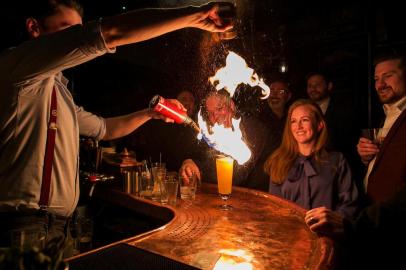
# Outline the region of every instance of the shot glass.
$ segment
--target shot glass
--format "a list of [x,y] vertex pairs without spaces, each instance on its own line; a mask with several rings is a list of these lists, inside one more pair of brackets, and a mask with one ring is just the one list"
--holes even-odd
[[152,195],[153,187],[154,186],[153,179],[151,176],[152,175],[148,172],[141,172],[139,180],[139,195],[141,198],[150,199],[151,199]]
[[174,180],[177,181],[178,177],[178,173],[175,171],[167,171],[166,175],[166,179]]
[[174,206],[176,206],[177,197],[178,189],[178,183],[177,179],[169,178],[168,177],[164,179],[164,180],[160,182],[161,194],[161,203],[164,204],[168,204]]
[[197,187],[197,181],[198,183],[197,177],[194,173],[186,179],[182,177],[181,176],[179,180],[180,184],[180,191],[181,199],[186,200],[194,200],[195,198],[196,191]]

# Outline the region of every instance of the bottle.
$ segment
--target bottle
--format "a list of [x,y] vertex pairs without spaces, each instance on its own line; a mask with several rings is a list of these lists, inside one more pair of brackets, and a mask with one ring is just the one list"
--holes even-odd
[[151,108],[155,111],[175,121],[175,123],[188,125],[195,129],[198,132],[200,132],[200,129],[196,123],[188,116],[187,116],[186,112],[181,110],[174,104],[169,101],[158,95],[155,95],[151,100],[149,106]]

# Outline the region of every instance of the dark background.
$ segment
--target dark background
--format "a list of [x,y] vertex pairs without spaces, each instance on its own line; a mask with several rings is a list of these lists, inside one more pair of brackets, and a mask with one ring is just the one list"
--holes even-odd
[[[118,48],[116,53],[104,56],[65,72],[71,83],[71,88],[78,105],[84,106],[88,110],[106,116],[113,116],[147,107],[149,101],[155,93],[167,97],[174,97],[179,90],[186,89],[191,90],[199,97],[203,96],[207,88],[207,79],[214,74],[215,70],[224,64],[226,52],[230,49],[242,56],[253,69],[269,83],[278,74],[281,63],[286,62],[289,71],[284,74],[291,82],[295,97],[305,97],[305,75],[312,70],[319,69],[328,72],[333,80],[336,93],[355,100],[362,113],[358,116],[364,127],[375,121],[382,112],[374,91],[372,57],[377,51],[386,46],[391,46],[403,52],[406,44],[405,27],[403,23],[405,0],[373,4],[359,1],[325,1],[321,3],[309,1],[275,0],[271,1],[237,0],[237,38],[229,41],[217,41],[213,35],[196,29],[185,29],[143,42]],[[112,0],[104,1],[84,0],[85,13],[84,22],[134,9],[148,7],[171,7],[205,3],[204,1]],[[3,39],[1,48],[15,45],[14,40],[21,34],[15,26],[18,21],[18,4],[10,4],[2,8]],[[250,97],[250,89],[244,89],[244,98],[249,99],[250,106],[256,106],[257,99]]]

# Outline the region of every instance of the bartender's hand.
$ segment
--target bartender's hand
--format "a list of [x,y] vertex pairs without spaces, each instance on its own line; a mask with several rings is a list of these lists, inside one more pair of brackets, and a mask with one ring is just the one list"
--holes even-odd
[[193,174],[194,173],[200,181],[201,180],[201,176],[200,171],[198,167],[195,162],[191,159],[185,159],[187,160],[183,161],[182,165],[179,171],[179,175],[186,181],[188,181],[188,177],[192,176]]
[[325,207],[318,207],[320,208],[315,208],[308,211],[305,215],[305,222],[308,226],[310,230],[318,234],[339,237],[344,233],[344,217],[339,213]]
[[196,14],[191,23],[192,27],[200,28],[200,29],[212,32],[222,32],[233,28],[232,21],[227,18],[221,16],[222,10],[229,10],[228,14],[229,13],[235,13],[235,7],[232,3],[228,2],[218,2],[216,3],[212,2],[207,4],[200,7],[200,12]]
[[[154,119],[161,119],[166,122],[171,123],[175,122],[174,121],[174,120],[163,115],[157,112],[152,109],[150,109],[148,113],[151,118]],[[181,102],[180,102],[176,99],[168,99],[166,100],[176,105],[178,109],[183,110],[181,111],[187,112],[187,109],[183,106]]]
[[361,137],[357,145],[357,150],[363,163],[366,165],[375,157],[379,150],[376,144],[375,144],[370,140],[366,138],[362,137]]

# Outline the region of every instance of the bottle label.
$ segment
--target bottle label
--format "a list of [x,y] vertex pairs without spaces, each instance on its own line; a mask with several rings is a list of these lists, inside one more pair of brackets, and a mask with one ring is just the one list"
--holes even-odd
[[158,112],[167,117],[175,121],[175,122],[179,124],[184,123],[187,119],[188,118],[186,114],[186,112],[182,111],[174,104],[160,96],[159,97],[158,95],[153,97],[150,103],[150,108],[151,106],[154,110],[154,111]]

